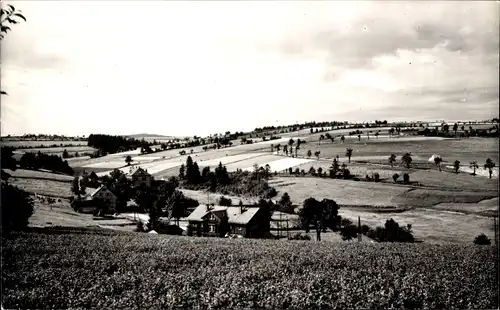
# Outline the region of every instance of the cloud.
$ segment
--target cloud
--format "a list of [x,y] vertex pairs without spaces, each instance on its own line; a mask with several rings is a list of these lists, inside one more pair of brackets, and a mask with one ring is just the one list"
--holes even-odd
[[26,14],[29,22],[16,25],[4,41],[2,60],[2,88],[9,92],[9,96],[2,99],[2,133],[53,132],[81,134],[95,132],[126,133],[147,131],[172,135],[205,134],[225,131],[246,130],[263,125],[312,120],[351,120],[427,118],[487,118],[498,113],[498,2],[365,2],[357,1],[269,2],[251,1],[238,3],[228,2],[121,2],[119,8],[112,2],[26,2],[12,3]]

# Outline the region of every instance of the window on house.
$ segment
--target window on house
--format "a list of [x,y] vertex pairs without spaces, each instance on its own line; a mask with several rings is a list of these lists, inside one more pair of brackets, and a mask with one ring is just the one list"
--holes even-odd
[[209,225],[209,231],[211,232],[215,232],[215,225]]

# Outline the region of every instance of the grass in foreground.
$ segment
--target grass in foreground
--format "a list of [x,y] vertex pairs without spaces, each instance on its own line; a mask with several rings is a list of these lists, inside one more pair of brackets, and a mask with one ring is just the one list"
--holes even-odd
[[3,306],[7,308],[120,308],[223,307],[232,308],[251,307],[312,309],[317,308],[385,308],[393,307],[472,308],[498,308],[498,301],[494,247],[448,245],[438,246],[419,244],[363,244],[353,243],[339,244],[304,241],[286,242],[278,241],[195,238],[130,234],[81,234],[77,232],[57,234],[37,233],[14,233],[3,240],[2,263],[2,282]]

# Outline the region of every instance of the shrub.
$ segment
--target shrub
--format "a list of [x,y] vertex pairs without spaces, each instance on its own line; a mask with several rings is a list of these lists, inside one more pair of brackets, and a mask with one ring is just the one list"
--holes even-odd
[[348,224],[350,225],[343,226],[340,231],[341,237],[342,235],[342,240],[350,240],[357,237],[358,232],[358,228],[354,225],[352,224]]
[[373,174],[373,178],[375,182],[380,182],[380,176],[378,172],[376,172]]
[[370,227],[366,225],[363,225],[361,226],[362,234],[367,235],[370,230]]
[[138,232],[144,232],[145,230],[145,228],[143,222],[140,220],[139,220],[136,225],[136,227],[135,231]]
[[474,240],[474,244],[481,245],[490,245],[491,243],[490,239],[484,234],[479,234]]
[[408,173],[404,173],[403,177],[404,179],[404,184],[409,184],[410,182],[410,177]]
[[218,203],[221,206],[231,206],[232,204],[232,200],[223,196],[221,196]]
[[2,183],[1,194],[1,206],[2,228],[2,232],[9,232],[13,230],[21,230],[27,227],[30,218],[33,213],[33,200],[28,193],[23,190],[11,185]]
[[311,237],[310,236],[306,234],[297,233],[293,235],[288,238],[290,240],[311,240]]
[[398,173],[394,173],[392,177],[395,183],[397,183],[398,177],[399,179],[399,174]]
[[298,168],[296,168],[294,173],[297,175],[301,174],[300,173],[300,169]]

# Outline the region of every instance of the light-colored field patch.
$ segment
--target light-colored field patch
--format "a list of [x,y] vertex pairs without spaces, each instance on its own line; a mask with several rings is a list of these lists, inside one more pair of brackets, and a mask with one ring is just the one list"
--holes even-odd
[[231,164],[230,163],[251,161],[260,162],[258,161],[262,159],[261,158],[269,156],[268,154],[264,153],[246,153],[248,154],[243,154],[228,156],[221,157],[207,160],[197,160],[198,165],[201,166],[214,166],[219,164],[220,161],[223,165]]
[[482,213],[487,214],[485,213],[496,214],[498,217],[498,205],[494,206],[477,203],[442,203],[434,206],[432,209],[444,210],[451,211],[455,211],[464,213],[468,214],[477,213]]
[[424,209],[417,209],[400,213],[377,213],[340,208],[339,213],[342,217],[346,217],[357,223],[358,215],[361,219],[361,224],[370,226],[372,228],[379,226],[384,226],[385,222],[391,218],[398,222],[402,226],[406,226],[406,224],[411,224],[415,237],[427,243],[459,243],[472,244],[475,237],[482,233],[486,234],[490,239],[494,239],[493,219],[485,217],[473,215],[467,215],[443,211]]
[[161,155],[160,157],[156,156],[157,157],[152,156],[148,157],[142,156],[134,156],[136,157],[132,157],[133,162],[138,161],[136,162],[140,162],[149,161],[162,159]]
[[[259,166],[265,166],[267,163],[270,167],[270,170],[279,172],[305,163],[313,162],[314,160],[310,159],[298,158],[283,158],[271,161],[262,164]],[[254,169],[251,165],[250,167],[243,168],[242,170],[252,171]]]
[[498,179],[490,179],[482,177],[476,177],[462,173],[458,174],[444,171],[440,172],[436,170],[419,170],[410,173],[410,180],[418,182],[424,186],[430,186],[438,188],[447,189],[475,191],[498,191]]
[[127,164],[123,161],[122,160],[118,161],[110,161],[88,164],[81,167],[88,168],[106,168],[113,169],[117,168],[122,167]]
[[[488,177],[489,179],[489,170],[482,167],[478,167],[480,168],[476,169],[476,176],[483,177]],[[463,172],[466,173],[471,174],[473,173],[473,169],[469,167],[465,166],[461,166],[459,169],[459,172]],[[498,167],[494,167],[492,170],[492,178],[498,178],[499,174],[499,172]],[[445,166],[450,169],[454,169],[454,167],[452,166]]]
[[13,177],[18,178],[29,178],[40,179],[53,180],[66,182],[70,182],[74,179],[73,178],[72,176],[60,174],[41,171],[29,170],[21,169],[17,169],[14,171],[7,169],[3,169]]
[[300,177],[280,177],[272,179],[285,182],[283,183],[295,182],[279,188],[279,195],[285,192],[289,193],[293,203],[301,205],[306,198],[313,197],[321,200],[325,198],[333,199],[339,204],[345,205],[366,206],[399,206],[402,204],[392,202],[393,198],[409,190],[409,188],[388,184],[361,182],[318,178]]
[[107,155],[107,156],[112,157],[126,157],[128,155],[136,155],[141,154],[141,148],[138,148],[135,150],[128,151],[116,153]]
[[69,186],[71,186],[69,182],[64,182],[51,180],[41,179],[14,178],[13,178],[9,179],[9,183],[18,187],[28,192],[33,193],[50,196],[66,198],[73,197]]

